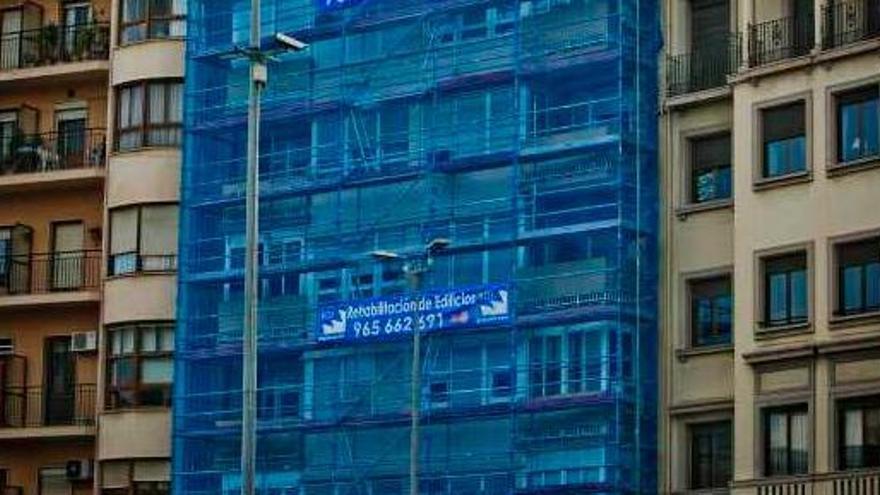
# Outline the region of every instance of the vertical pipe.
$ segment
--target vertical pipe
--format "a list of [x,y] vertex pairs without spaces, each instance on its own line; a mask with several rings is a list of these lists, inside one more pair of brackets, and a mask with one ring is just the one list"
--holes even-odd
[[[420,424],[421,360],[421,330],[419,326],[418,317],[413,325],[413,338],[411,380],[411,418],[409,471],[410,495],[419,495],[419,478]],[[423,275],[422,268],[417,266],[416,271],[410,274],[410,288],[412,293],[417,293],[420,289]]]
[[258,340],[257,323],[258,272],[258,183],[260,99],[264,78],[257,75],[260,71],[264,77],[265,67],[258,58],[260,46],[260,0],[251,0],[250,46],[251,50],[249,92],[246,195],[246,255],[244,289],[244,307],[242,385],[241,495],[255,495],[256,429],[257,347]]

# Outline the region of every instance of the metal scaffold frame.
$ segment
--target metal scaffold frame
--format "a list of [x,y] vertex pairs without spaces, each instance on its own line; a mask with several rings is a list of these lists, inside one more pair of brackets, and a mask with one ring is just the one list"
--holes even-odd
[[[418,492],[428,495],[647,493],[656,492],[658,189],[656,122],[659,5],[650,0],[378,0],[344,1],[262,0],[263,39],[279,31],[310,43],[308,51],[276,55],[264,95],[260,137],[259,342],[257,493],[309,495],[401,495],[409,491],[412,339],[363,342],[320,340],[319,312],[330,305],[485,287],[509,289],[511,317],[499,323],[424,333],[419,347]],[[250,2],[240,0],[189,0],[179,308],[174,413],[174,492],[182,494],[232,494],[240,491],[241,389],[248,63],[226,55],[249,40]],[[426,244],[440,238],[450,244],[430,257],[417,290],[408,284],[406,275]]]

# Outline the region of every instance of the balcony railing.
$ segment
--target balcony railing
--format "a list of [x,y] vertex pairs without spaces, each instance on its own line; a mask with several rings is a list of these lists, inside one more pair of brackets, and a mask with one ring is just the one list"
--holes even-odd
[[812,12],[755,24],[750,24],[748,28],[748,45],[750,66],[754,67],[807,54],[813,49],[815,44],[814,27],[814,16]]
[[48,25],[41,28],[8,33],[4,33],[0,38],[0,70],[5,70],[52,65],[89,60],[102,60],[108,58],[110,34],[109,23],[96,23],[73,26]]
[[727,40],[719,40],[706,46],[694,47],[692,52],[669,56],[667,60],[667,96],[676,96],[723,86],[727,84],[727,76],[736,73],[741,61],[741,43],[739,35],[731,34]]
[[834,48],[876,37],[880,37],[880,0],[829,0],[822,10],[823,24],[823,48],[828,49]]
[[104,166],[106,158],[106,133],[104,129],[81,129],[73,131],[28,135],[22,134],[15,135],[0,146],[0,176],[5,175],[35,173],[43,173],[66,170],[100,167]]
[[0,390],[0,428],[32,428],[50,426],[90,426],[95,424],[96,404],[96,384],[80,384],[56,391],[40,387],[29,387],[9,388]]
[[17,255],[0,253],[0,295],[44,294],[48,293],[97,289],[100,281],[101,251],[69,251],[46,254]]
[[750,493],[756,495],[855,495],[880,493],[880,470],[876,469],[847,471],[772,479],[735,483],[736,493]]

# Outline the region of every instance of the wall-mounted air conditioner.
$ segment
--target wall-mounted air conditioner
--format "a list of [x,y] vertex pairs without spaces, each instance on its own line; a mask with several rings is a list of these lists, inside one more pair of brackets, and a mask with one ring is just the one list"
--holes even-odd
[[71,335],[71,350],[74,352],[93,352],[97,351],[97,331],[89,331],[87,332],[76,332]]
[[69,481],[85,481],[92,480],[94,475],[94,461],[90,459],[79,459],[75,460],[71,460],[66,463],[66,476]]

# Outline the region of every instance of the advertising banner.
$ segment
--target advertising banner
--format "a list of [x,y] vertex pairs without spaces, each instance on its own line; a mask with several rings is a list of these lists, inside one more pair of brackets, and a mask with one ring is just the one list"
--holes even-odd
[[320,342],[331,342],[338,341],[347,343],[368,342],[391,340],[408,336],[417,328],[421,333],[508,324],[512,319],[509,288],[503,284],[450,289],[334,303],[319,307],[316,338]]

